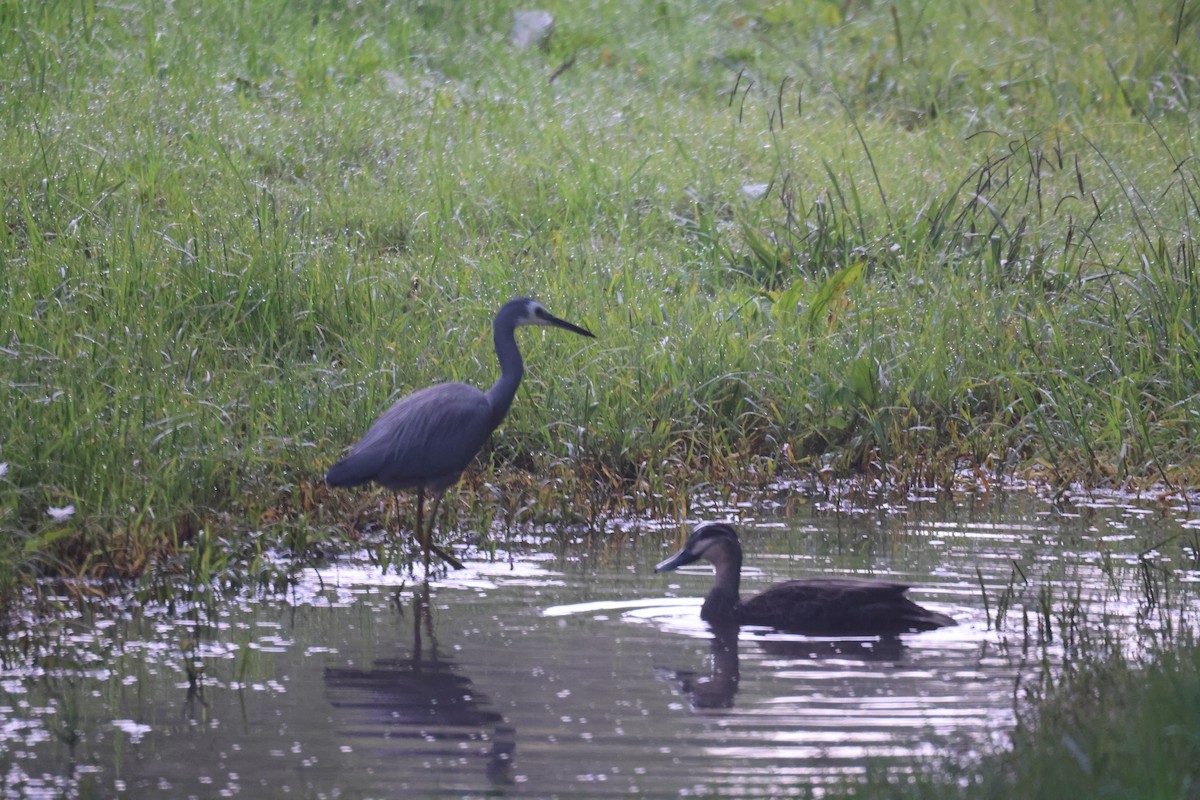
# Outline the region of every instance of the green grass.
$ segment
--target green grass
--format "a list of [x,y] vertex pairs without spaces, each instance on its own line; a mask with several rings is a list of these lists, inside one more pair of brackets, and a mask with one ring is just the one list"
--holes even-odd
[[[508,297],[529,292],[600,339],[522,333],[529,373],[511,414],[450,510],[460,532],[536,516],[600,524],[610,513],[680,514],[697,486],[755,485],[824,468],[906,484],[947,484],[963,458],[1001,473],[1017,469],[1057,481],[1194,483],[1199,472],[1200,290],[1193,228],[1200,222],[1194,132],[1200,17],[1188,5],[1105,2],[950,4],[615,2],[593,7],[548,2],[558,26],[547,49],[515,50],[505,40],[513,3],[180,2],[52,0],[0,6],[0,408],[0,558],[5,589],[47,569],[68,574],[137,574],[205,531],[207,542],[257,557],[277,543],[297,550],[380,516],[375,498],[323,490],[321,474],[395,395],[443,379],[488,385],[496,375],[488,324]],[[52,522],[47,507],[76,506],[68,522]]]
[[1200,761],[1200,740],[1194,723],[1200,710],[1200,650],[1193,645],[1163,653],[1150,666],[1136,666],[1123,659],[1116,648],[1103,659],[1088,660],[1040,694],[1035,712],[1027,713],[1014,734],[1011,749],[986,756],[962,775],[954,770],[939,775],[920,768],[912,777],[891,782],[879,776],[852,790],[855,796],[865,798],[961,798],[965,800],[1004,798],[1120,797],[1162,800],[1195,798],[1200,780],[1196,766]]

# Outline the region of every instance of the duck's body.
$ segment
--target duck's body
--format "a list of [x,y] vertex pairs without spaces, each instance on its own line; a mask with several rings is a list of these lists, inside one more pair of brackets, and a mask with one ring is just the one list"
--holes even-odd
[[923,608],[905,596],[908,586],[903,584],[843,577],[830,577],[795,580],[779,584],[742,602],[739,592],[742,551],[735,529],[725,523],[710,523],[697,528],[681,550],[657,566],[655,571],[668,571],[703,558],[712,563],[716,573],[714,585],[706,598],[701,611],[702,619],[714,626],[732,624],[770,627],[803,634],[832,636],[887,635],[930,630],[955,624],[953,619],[943,614]]

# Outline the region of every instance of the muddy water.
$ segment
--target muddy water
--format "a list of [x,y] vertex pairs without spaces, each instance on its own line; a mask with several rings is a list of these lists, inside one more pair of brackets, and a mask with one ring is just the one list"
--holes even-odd
[[1005,743],[1028,687],[1107,635],[1135,652],[1158,641],[1197,612],[1199,518],[1185,509],[1147,509],[1112,503],[1061,508],[1012,497],[1001,502],[917,503],[884,512],[812,512],[744,521],[744,594],[781,580],[817,574],[869,575],[911,582],[918,602],[955,617],[957,627],[895,639],[816,639],[745,628],[735,637],[714,638],[697,614],[712,577],[703,566],[657,576],[652,566],[680,543],[676,529],[568,542],[557,536],[512,538],[494,561],[475,560],[421,592],[397,576],[349,561],[307,572],[287,598],[229,601],[213,612],[182,608],[97,609],[57,623],[45,644],[11,632],[0,677],[0,786],[5,797],[331,798],[804,796],[872,769],[905,771],[922,759],[967,762]]

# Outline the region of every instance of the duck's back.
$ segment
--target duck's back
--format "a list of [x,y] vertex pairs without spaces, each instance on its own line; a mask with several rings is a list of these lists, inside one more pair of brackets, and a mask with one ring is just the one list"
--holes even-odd
[[953,620],[942,614],[924,609],[906,597],[908,585],[851,578],[814,578],[787,582],[775,586],[741,604],[737,611],[738,622],[747,625],[759,625],[812,635],[880,635],[929,630],[954,624]]

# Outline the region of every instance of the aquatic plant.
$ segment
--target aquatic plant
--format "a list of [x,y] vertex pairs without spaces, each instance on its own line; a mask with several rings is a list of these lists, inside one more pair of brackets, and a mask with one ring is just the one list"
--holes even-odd
[[855,798],[993,798],[1017,796],[1034,799],[1067,796],[1103,796],[1184,798],[1192,796],[1200,744],[1191,733],[1194,711],[1200,699],[1200,648],[1188,640],[1144,663],[1131,663],[1118,647],[1090,653],[1065,674],[1042,685],[1013,736],[1011,748],[984,755],[980,761],[959,769],[942,767],[939,775],[920,767],[907,781],[891,781],[879,776],[853,789]]

